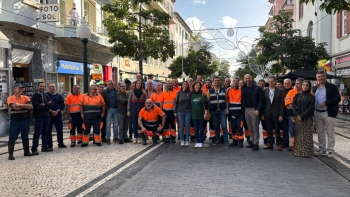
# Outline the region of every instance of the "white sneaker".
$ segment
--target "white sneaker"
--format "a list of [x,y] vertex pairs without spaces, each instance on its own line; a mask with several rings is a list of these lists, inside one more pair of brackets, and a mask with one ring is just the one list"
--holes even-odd
[[328,158],[333,159],[335,158],[333,152],[329,152],[328,154]]
[[314,155],[318,156],[319,155],[326,155],[326,151],[323,151],[319,150],[315,152],[314,151]]
[[199,143],[198,147],[202,148],[202,143]]
[[196,142],[195,147],[198,147],[199,145],[199,143],[197,143]]
[[181,147],[184,147],[185,145],[185,141],[181,141]]
[[188,142],[190,141],[186,141],[185,144],[186,147],[188,147],[190,143]]

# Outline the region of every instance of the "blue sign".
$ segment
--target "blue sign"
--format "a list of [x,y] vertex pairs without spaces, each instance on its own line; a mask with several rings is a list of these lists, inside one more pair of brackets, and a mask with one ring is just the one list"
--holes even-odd
[[[63,74],[68,74],[83,75],[84,73],[83,67],[83,63],[77,62],[68,61],[62,60],[58,60],[58,67],[57,72]],[[90,64],[87,64],[88,68],[90,68]]]

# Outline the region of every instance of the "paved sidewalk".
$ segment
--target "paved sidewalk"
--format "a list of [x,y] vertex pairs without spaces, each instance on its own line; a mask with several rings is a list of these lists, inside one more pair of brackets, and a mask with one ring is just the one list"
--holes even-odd
[[[148,165],[134,177],[114,191],[107,195],[111,197],[118,196],[142,196],[146,197],[163,196],[201,196],[205,197],[230,196],[289,196],[293,197],[298,196],[334,196],[344,197],[349,196],[350,190],[350,183],[327,166],[318,159],[314,157],[308,159],[296,157],[285,151],[280,152],[276,150],[261,150],[254,152],[246,148],[241,149],[237,148],[224,149],[223,147],[211,147],[201,149],[180,147],[179,144],[169,146],[172,146],[154,161]],[[86,196],[105,196],[107,193],[92,193]]]

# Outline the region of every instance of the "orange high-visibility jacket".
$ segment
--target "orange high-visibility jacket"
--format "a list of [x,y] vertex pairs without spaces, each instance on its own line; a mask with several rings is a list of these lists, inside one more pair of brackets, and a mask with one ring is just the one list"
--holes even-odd
[[105,106],[105,103],[103,97],[99,94],[95,96],[90,96],[90,94],[86,93],[81,97],[80,104],[83,108],[83,111],[85,118],[90,119],[94,119],[101,116],[102,110],[102,106]]
[[144,125],[148,127],[157,127],[158,125],[158,117],[161,116],[165,116],[165,114],[159,107],[155,106],[149,111],[145,108],[145,107],[141,109],[138,116],[142,118],[143,122]]
[[174,110],[175,101],[176,99],[177,91],[166,91],[162,93],[163,103],[163,109],[169,111]]
[[284,100],[285,102],[285,107],[286,107],[294,102],[293,101],[293,100],[295,96],[298,92],[296,88],[295,88],[291,90],[290,90],[286,96]]
[[66,105],[69,106],[69,113],[76,113],[80,112],[80,102],[82,98],[82,94],[75,95],[73,94],[69,94],[67,97],[66,101]]
[[163,93],[157,93],[155,92],[151,94],[150,98],[153,102],[155,104],[159,107],[161,107],[163,101],[162,94]]
[[241,103],[242,93],[241,89],[237,88],[239,89],[231,88],[227,93],[227,97],[229,101],[229,110],[231,115],[238,115],[242,114],[242,105]]

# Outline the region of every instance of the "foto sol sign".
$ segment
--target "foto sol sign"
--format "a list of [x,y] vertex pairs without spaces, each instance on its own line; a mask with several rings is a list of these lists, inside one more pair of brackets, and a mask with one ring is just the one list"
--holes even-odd
[[59,13],[60,9],[59,8],[59,4],[40,4],[40,18],[41,22],[58,22],[59,20]]

